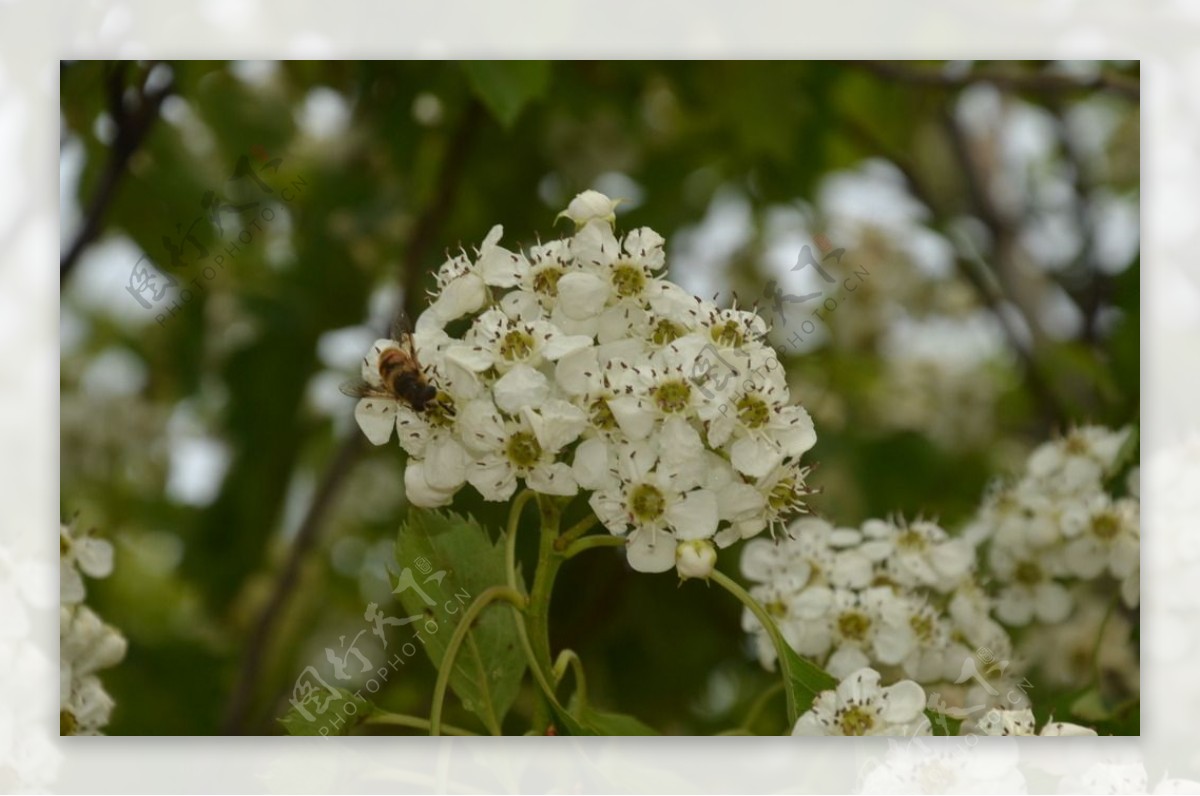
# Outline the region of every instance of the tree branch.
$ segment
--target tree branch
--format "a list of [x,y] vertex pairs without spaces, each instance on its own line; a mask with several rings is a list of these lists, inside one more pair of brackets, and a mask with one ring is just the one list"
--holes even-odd
[[137,90],[136,107],[130,109],[125,99],[125,85],[124,78],[127,65],[121,64],[112,70],[109,76],[109,112],[116,127],[115,138],[109,150],[109,156],[94,192],[86,207],[83,224],[72,243],[60,261],[60,290],[86,247],[95,240],[101,230],[104,217],[114,198],[121,177],[125,174],[128,161],[141,145],[159,114],[162,102],[173,90],[174,81],[170,80],[159,90],[147,93],[146,82],[155,65],[151,64]]
[[[323,474],[270,596],[255,621],[248,637],[239,668],[238,678],[229,701],[223,725],[224,734],[243,734],[251,724],[250,717],[253,699],[265,656],[281,616],[297,585],[302,562],[316,544],[320,530],[338,491],[359,460],[364,449],[361,433],[354,427],[341,443],[330,464]],[[473,99],[466,109],[447,146],[435,190],[415,226],[405,251],[400,284],[404,292],[403,310],[416,317],[425,302],[420,287],[426,272],[423,262],[429,248],[438,235],[452,209],[469,151],[480,122],[482,107]]]
[[1123,74],[1100,70],[1093,78],[1082,78],[1048,72],[1022,72],[989,68],[975,69],[962,75],[947,74],[940,70],[910,66],[905,62],[883,61],[852,61],[847,63],[863,68],[881,78],[915,85],[948,90],[957,90],[979,83],[990,83],[1005,90],[1053,96],[1091,91],[1107,91],[1135,101],[1140,100],[1140,82]]

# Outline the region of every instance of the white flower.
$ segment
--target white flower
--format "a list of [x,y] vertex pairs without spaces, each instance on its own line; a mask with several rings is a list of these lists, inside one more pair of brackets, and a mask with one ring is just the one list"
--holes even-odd
[[559,214],[558,218],[566,217],[572,220],[578,227],[582,227],[590,222],[596,221],[611,224],[615,223],[615,209],[621,200],[613,200],[595,190],[587,190],[577,195],[570,203],[567,209]]
[[1071,574],[1084,579],[1092,579],[1107,571],[1120,581],[1128,578],[1139,569],[1140,551],[1139,501],[1130,497],[1113,501],[1107,495],[1101,494],[1090,503],[1090,515],[1085,529],[1066,544],[1063,559],[1065,569]]
[[978,721],[975,730],[980,734],[987,736],[1032,736],[1036,734],[1044,736],[1059,735],[1092,736],[1098,735],[1095,731],[1082,726],[1063,722],[1050,722],[1045,725],[1040,733],[1035,733],[1036,724],[1032,710],[1003,710],[994,708]]
[[925,692],[917,683],[907,680],[885,687],[880,687],[880,674],[871,668],[864,668],[850,674],[838,684],[836,691],[824,691],[816,698],[811,709],[799,718],[793,730],[793,735],[824,736],[894,736],[911,737],[931,734],[931,727],[923,712],[926,702]]
[[742,386],[732,402],[711,403],[700,408],[699,415],[706,422],[708,443],[716,449],[730,443],[731,462],[739,472],[753,478],[766,476],[786,459],[797,459],[816,443],[816,433],[810,416],[801,406],[788,404],[787,387],[779,387],[764,373],[752,373],[743,379]]
[[526,322],[514,321],[499,309],[490,309],[478,317],[462,343],[449,346],[446,352],[447,360],[472,372],[481,373],[493,368],[501,374],[518,365],[536,368],[544,361],[555,361],[572,352],[590,346],[593,340],[584,335],[566,335],[551,323],[538,320]]
[[946,593],[956,587],[969,572],[974,562],[975,550],[966,540],[952,538],[935,523],[919,520],[901,526],[880,520],[868,520],[863,526],[864,542],[861,549],[862,553],[877,563],[892,581],[906,588],[927,587]]
[[711,539],[718,524],[718,501],[715,493],[702,487],[702,470],[696,466],[695,458],[701,450],[701,443],[693,430],[689,436],[681,426],[673,444],[667,444],[660,438],[652,438],[642,443],[630,443],[616,455],[616,470],[608,486],[593,493],[589,502],[598,517],[614,535],[628,535],[627,554],[631,567],[643,572],[663,572],[675,566],[677,542]]
[[1072,609],[1072,600],[1069,591],[1052,577],[1049,566],[1053,563],[1043,556],[1031,555],[1019,558],[1004,548],[993,547],[989,560],[994,573],[1003,585],[997,595],[995,609],[997,617],[1006,624],[1014,626],[1024,626],[1034,619],[1045,624],[1056,624],[1066,619]]
[[488,399],[479,399],[468,404],[461,410],[460,421],[464,443],[479,455],[467,468],[467,479],[488,501],[508,500],[516,490],[518,478],[523,478],[531,489],[546,494],[565,496],[575,495],[578,488],[569,464],[557,460],[558,453],[577,438],[586,421],[582,412],[564,401],[547,401],[538,409],[523,407],[519,419],[505,418]]
[[82,603],[86,593],[82,573],[94,578],[108,577],[113,567],[113,548],[110,542],[94,536],[90,530],[79,530],[73,523],[69,525],[60,525],[60,598],[63,604]]
[[[726,494],[722,496],[725,504],[745,507],[746,511],[732,512],[722,519],[730,520],[730,525],[717,534],[717,543],[724,546],[740,539],[750,538],[769,528],[772,538],[783,535],[787,521],[806,510],[806,500],[811,491],[805,486],[810,467],[802,466],[797,459],[783,462],[751,484],[736,482],[726,487]],[[753,489],[757,497],[748,497],[747,488]]]
[[908,620],[906,607],[889,587],[875,587],[860,591],[840,589],[833,592],[831,609],[833,653],[826,664],[827,670],[835,676],[842,676],[872,662],[893,665],[901,664],[912,652],[917,644],[914,631]]
[[95,735],[108,723],[113,703],[95,673],[119,663],[126,653],[127,645],[125,638],[113,627],[104,623],[90,608],[81,602],[84,596],[82,580],[78,567],[92,577],[106,577],[112,570],[112,546],[91,536],[90,532],[78,533],[73,526],[60,525],[60,555],[63,578],[62,603],[60,610],[60,732],[64,735]]

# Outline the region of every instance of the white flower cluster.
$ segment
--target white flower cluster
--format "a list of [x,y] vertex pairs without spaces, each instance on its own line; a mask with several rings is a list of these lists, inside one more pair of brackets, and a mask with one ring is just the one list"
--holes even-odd
[[999,586],[994,614],[1006,625],[1023,626],[1035,620],[1042,624],[1058,624],[1070,615],[1074,603],[1067,581],[1091,581],[1108,574],[1120,584],[1122,599],[1129,608],[1138,606],[1140,578],[1140,502],[1135,488],[1123,497],[1115,497],[1104,485],[1114,474],[1120,452],[1131,430],[1112,431],[1101,427],[1082,427],[1037,448],[1028,459],[1024,475],[1015,483],[993,490],[964,534],[977,543],[988,542],[986,560],[993,579]]
[[[362,398],[355,412],[360,426],[373,444],[387,443],[394,428],[409,457],[404,478],[409,502],[424,507],[447,505],[466,483],[492,502],[510,499],[520,483],[539,493],[561,496],[589,493],[589,505],[611,533],[626,537],[629,564],[645,573],[675,569],[684,577],[705,577],[712,571],[717,549],[770,528],[773,533],[804,508],[806,469],[799,460],[816,442],[808,412],[791,401],[782,368],[764,338],[767,326],[757,314],[701,300],[664,278],[664,239],[648,227],[614,235],[615,202],[591,190],[575,198],[563,214],[576,224],[574,235],[518,252],[500,247],[501,227],[492,228],[473,258],[463,252],[440,267],[436,297],[417,321],[411,341],[436,396],[419,409],[401,396]],[[364,360],[363,376],[377,396],[388,391],[381,367],[403,343],[381,339]]]
[[60,533],[60,735],[96,735],[108,723],[114,703],[96,673],[120,662],[125,655],[127,643],[118,630],[106,624],[83,602],[86,595],[83,574],[96,578],[107,577],[112,572],[113,552],[111,544],[71,525],[61,525]]
[[[806,517],[792,522],[789,540],[755,540],[746,546],[742,560],[742,573],[754,583],[750,593],[764,605],[791,647],[841,678],[865,666],[925,683],[955,679],[977,645],[1005,651],[1009,646],[1007,635],[988,615],[990,604],[973,577],[974,549],[964,540],[953,538],[932,521],[904,523],[870,519],[859,528],[836,528],[820,518]],[[753,613],[743,613],[744,628],[754,634],[761,663],[771,666],[776,652]]]

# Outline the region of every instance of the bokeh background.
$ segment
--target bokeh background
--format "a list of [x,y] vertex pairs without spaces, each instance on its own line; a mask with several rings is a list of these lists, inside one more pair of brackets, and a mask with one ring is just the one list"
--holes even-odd
[[[952,530],[968,518],[991,478],[1015,470],[1033,444],[1075,423],[1136,424],[1139,410],[1139,86],[1137,62],[670,62],[476,63],[67,62],[60,65],[62,238],[61,377],[61,514],[112,538],[118,552],[114,576],[89,587],[89,603],[130,638],[128,659],[103,677],[117,701],[111,734],[271,733],[300,671],[361,626],[365,605],[390,601],[386,564],[404,511],[401,450],[362,446],[340,385],[399,306],[415,315],[446,251],[479,243],[494,222],[521,244],[567,231],[553,219],[577,191],[592,187],[622,198],[619,227],[651,226],[667,237],[671,279],[701,295],[760,306],[787,366],[794,396],[811,411],[818,431],[812,510],[844,525],[891,514],[934,517]],[[551,642],[581,653],[593,700],[672,733],[709,733],[736,725],[772,677],[747,656],[737,605],[716,589],[628,571],[619,555],[594,554],[567,565],[555,594]],[[392,679],[377,702],[397,712],[427,714],[435,673],[425,662]],[[127,290],[151,274],[155,288],[177,281],[147,309]],[[464,495],[461,507],[498,529],[503,512]],[[736,573],[737,547],[722,555],[722,568]],[[468,715],[452,710],[447,720],[470,726]]]

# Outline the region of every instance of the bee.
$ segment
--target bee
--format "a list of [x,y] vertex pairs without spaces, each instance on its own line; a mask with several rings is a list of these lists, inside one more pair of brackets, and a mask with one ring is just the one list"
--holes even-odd
[[[415,412],[424,413],[436,402],[439,390],[430,383],[417,355],[405,316],[401,316],[394,325],[390,336],[395,345],[390,345],[382,341],[375,344],[375,349],[378,359],[376,378],[370,380],[354,379],[341,385],[341,391],[348,396],[360,398],[384,398],[408,404]],[[370,365],[370,357],[364,357],[364,364]]]

